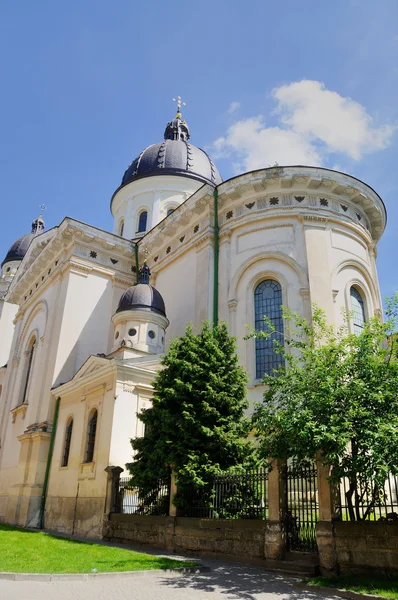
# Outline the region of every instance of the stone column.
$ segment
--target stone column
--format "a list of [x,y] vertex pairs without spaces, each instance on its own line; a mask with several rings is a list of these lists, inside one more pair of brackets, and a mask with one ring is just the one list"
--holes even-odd
[[121,508],[119,498],[119,494],[120,476],[124,469],[120,467],[114,466],[109,466],[104,469],[108,476],[107,483],[106,493],[105,512],[106,517],[111,513],[116,512],[120,512]]
[[284,516],[286,509],[286,480],[285,473],[286,465],[285,461],[275,459],[271,460],[272,470],[269,474],[268,479],[268,517],[265,534],[264,553],[266,559],[273,560],[278,560],[283,558],[285,550]]
[[337,485],[328,481],[330,475],[331,469],[330,465],[324,465],[320,455],[317,456],[317,478],[318,492],[319,514],[319,521],[316,527],[316,537],[319,555],[320,565],[321,572],[325,574],[329,573],[336,572],[338,567],[335,543],[334,529],[333,520],[337,517],[338,497],[339,489]]
[[174,496],[177,492],[176,477],[174,472],[173,471],[171,475],[170,492],[170,497],[169,516],[172,517],[176,517],[177,515],[177,508],[173,503],[173,498]]

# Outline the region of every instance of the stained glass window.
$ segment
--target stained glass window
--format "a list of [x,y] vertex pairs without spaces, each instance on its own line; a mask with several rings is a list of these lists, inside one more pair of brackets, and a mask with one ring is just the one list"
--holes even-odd
[[354,332],[357,336],[361,333],[364,327],[366,319],[365,318],[365,313],[364,302],[360,293],[355,287],[351,287],[350,291],[351,303],[351,309],[353,313],[353,322]]
[[273,349],[274,345],[273,340],[283,341],[282,296],[282,292],[280,284],[274,280],[265,280],[256,287],[254,295],[255,315],[255,329],[259,331],[266,331],[266,324],[263,319],[264,315],[268,317],[275,328],[275,332],[268,338],[256,338],[255,342],[256,358],[256,379],[261,379],[266,374],[273,375],[273,369],[277,369],[284,362],[283,358],[280,354],[276,354]]

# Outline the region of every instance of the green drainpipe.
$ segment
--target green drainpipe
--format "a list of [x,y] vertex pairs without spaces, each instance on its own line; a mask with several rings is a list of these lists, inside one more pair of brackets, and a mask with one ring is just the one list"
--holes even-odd
[[134,247],[135,253],[135,257],[136,275],[136,284],[140,283],[139,282],[139,250],[138,245],[136,242]]
[[219,235],[218,212],[218,189],[214,188],[213,194],[214,202],[214,274],[213,297],[213,325],[215,328],[218,324],[218,307],[219,285]]
[[51,434],[45,474],[42,491],[41,502],[40,506],[39,519],[39,528],[43,530],[44,524],[44,515],[46,502],[48,483],[52,459],[58,417],[59,409],[60,402],[61,398],[57,396],[56,400]]

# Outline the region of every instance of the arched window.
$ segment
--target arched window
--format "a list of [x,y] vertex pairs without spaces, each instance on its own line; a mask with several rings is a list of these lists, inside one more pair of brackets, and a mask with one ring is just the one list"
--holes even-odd
[[268,317],[275,328],[275,332],[268,338],[256,338],[255,342],[256,360],[256,379],[262,379],[264,374],[273,375],[273,369],[277,369],[284,362],[282,356],[274,352],[273,340],[283,341],[282,295],[281,285],[276,280],[264,280],[256,287],[254,295],[255,317],[255,328],[258,332],[266,330],[266,324],[263,319],[264,316]]
[[96,435],[97,421],[98,414],[96,409],[94,409],[91,414],[88,421],[87,432],[86,450],[85,454],[85,458],[84,462],[88,463],[93,461],[95,444]]
[[167,216],[168,216],[174,212],[175,208],[169,208],[167,211]]
[[64,467],[68,466],[68,462],[70,450],[71,441],[73,426],[73,418],[70,418],[67,423],[65,431],[64,447],[61,466]]
[[27,402],[28,396],[29,387],[31,376],[32,367],[35,350],[36,344],[36,339],[37,338],[33,337],[30,342],[27,350],[25,354],[26,358],[25,362],[21,389],[22,391],[20,403],[23,404]]
[[365,308],[363,299],[359,291],[355,287],[351,287],[350,292],[351,305],[351,309],[353,314],[353,327],[355,335],[359,335],[362,331],[365,325],[366,320],[365,315]]
[[147,211],[142,211],[139,216],[138,227],[138,232],[145,232],[147,228],[147,219],[148,215]]
[[122,238],[124,231],[124,220],[123,218],[120,222],[119,229],[119,234]]

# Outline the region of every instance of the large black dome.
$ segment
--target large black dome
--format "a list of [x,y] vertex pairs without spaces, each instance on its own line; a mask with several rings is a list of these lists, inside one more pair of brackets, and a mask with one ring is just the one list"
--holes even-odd
[[151,311],[166,316],[164,300],[159,292],[152,286],[146,283],[140,283],[127,289],[120,298],[119,304],[116,313],[134,309]]
[[34,237],[43,231],[44,227],[44,222],[41,215],[32,223],[32,228],[31,233],[23,235],[15,241],[9,249],[5,258],[1,264],[1,268],[5,264],[9,262],[16,261],[22,261],[22,260],[26,254],[31,242]]
[[121,187],[140,178],[159,175],[176,175],[188,177],[214,185],[220,184],[222,179],[215,165],[205,151],[189,143],[190,134],[187,123],[183,120],[180,112],[178,111],[175,118],[167,124],[163,141],[147,147],[133,161],[124,174]]

